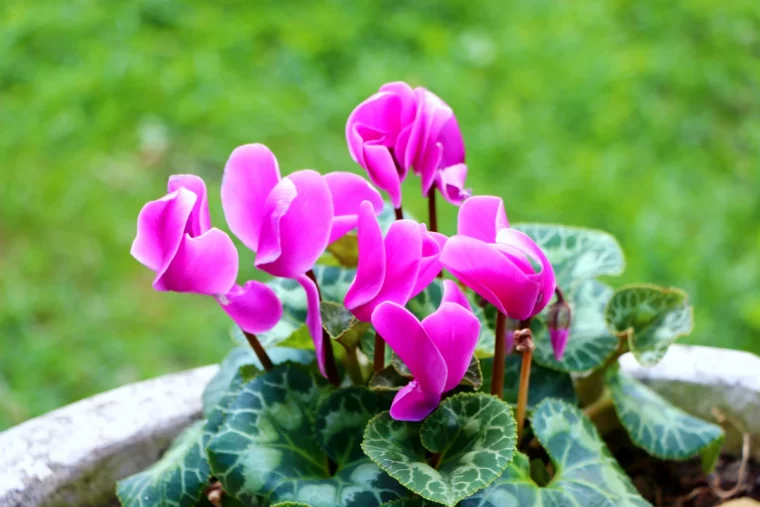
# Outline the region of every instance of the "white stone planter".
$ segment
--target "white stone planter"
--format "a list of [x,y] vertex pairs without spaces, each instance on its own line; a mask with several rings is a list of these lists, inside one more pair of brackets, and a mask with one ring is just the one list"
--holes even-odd
[[[47,505],[105,506],[112,502],[115,481],[145,468],[156,460],[176,435],[192,421],[200,416],[202,389],[216,371],[216,366],[209,366],[123,387],[73,404],[22,424],[0,434],[0,507],[29,507]],[[712,420],[711,409],[715,407],[739,419],[754,434],[760,434],[760,358],[752,354],[708,347],[673,346],[661,364],[649,369],[640,367],[632,357],[623,357],[621,361],[624,370],[640,379],[677,405],[708,420]],[[740,445],[739,433],[729,431],[726,446],[737,451]],[[754,441],[753,454],[760,459],[760,442]]]

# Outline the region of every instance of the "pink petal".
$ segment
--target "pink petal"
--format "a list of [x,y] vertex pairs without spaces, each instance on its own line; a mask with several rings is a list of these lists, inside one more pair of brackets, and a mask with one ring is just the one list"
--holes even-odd
[[315,283],[307,275],[300,275],[294,278],[305,290],[307,298],[307,313],[306,324],[314,343],[318,366],[322,375],[326,377],[324,351],[322,324],[320,309],[320,298],[319,291]]
[[404,305],[408,302],[418,279],[422,246],[422,231],[419,224],[410,220],[397,220],[391,224],[384,241],[385,255],[385,275],[381,289],[372,300],[361,306],[351,309],[352,313],[361,321],[369,321],[375,307],[382,302],[389,301]]
[[443,155],[441,163],[441,167],[449,167],[453,165],[463,164],[465,161],[465,150],[464,141],[456,118],[453,114],[441,129],[437,139],[443,148]]
[[259,247],[259,235],[264,222],[268,218],[264,215],[266,198],[280,179],[278,163],[273,153],[263,144],[248,144],[236,148],[229,157],[225,167],[221,190],[222,203],[226,219],[231,231],[252,251],[257,252]]
[[440,352],[447,366],[448,374],[444,388],[444,392],[451,390],[459,384],[468,368],[477,343],[480,331],[480,322],[470,311],[455,303],[442,303],[436,311],[422,321],[422,325],[428,335]]
[[376,330],[389,346],[407,366],[422,390],[439,396],[443,391],[448,373],[445,360],[420,323],[410,312],[400,305],[390,302],[386,302],[379,305],[372,314],[372,323]]
[[379,192],[366,180],[360,176],[349,172],[333,172],[323,176],[329,188],[332,198],[334,209],[334,216],[329,243],[335,241],[357,226],[357,220],[360,204],[365,201],[371,202],[375,215],[381,213],[383,206],[383,199]]
[[358,225],[358,241],[359,257],[356,276],[348,290],[345,299],[345,306],[356,315],[360,320],[369,321],[372,312],[365,314],[360,311],[358,316],[354,309],[361,308],[376,297],[380,291],[386,274],[385,255],[385,247],[382,232],[371,203],[363,202],[359,208]]
[[461,306],[470,311],[472,311],[469,301],[463,292],[455,282],[451,280],[443,280],[443,292],[442,303],[453,303]]
[[190,233],[193,237],[198,236],[209,230],[211,226],[206,187],[204,182],[200,177],[193,175],[173,175],[169,177],[168,188],[169,193],[173,192],[181,188],[185,188],[196,194],[197,198],[186,227],[185,232]]
[[541,287],[537,301],[533,311],[534,315],[540,313],[550,301],[556,289],[556,279],[553,267],[543,251],[531,238],[521,231],[509,228],[506,228],[499,231],[496,242],[499,244],[513,246],[531,257],[537,263],[541,265],[540,280]]
[[153,284],[155,290],[166,291],[186,292],[209,295],[214,295],[226,294],[234,285],[238,270],[238,253],[230,237],[224,232],[216,228],[212,228],[205,233],[197,237],[192,237],[188,234],[183,238],[175,255],[164,272],[158,274]]
[[227,294],[216,298],[224,311],[231,317],[233,321],[245,331],[254,334],[266,332],[275,326],[279,321],[283,312],[282,306],[274,291],[262,282],[254,281],[249,281],[242,287],[236,284]]
[[144,265],[159,275],[164,272],[179,248],[188,221],[198,197],[190,190],[182,188],[157,200],[149,202],[142,208],[138,217],[137,232],[131,248],[131,255]]
[[399,118],[399,125],[403,126],[413,122],[415,115],[416,105],[414,91],[407,83],[399,81],[383,84],[378,91],[390,93],[398,97],[400,101]]
[[255,261],[256,266],[272,275],[293,278],[310,270],[328,245],[333,217],[333,206],[329,188],[323,177],[314,170],[302,170],[291,174],[279,182],[271,192],[264,206],[264,210],[268,218],[261,229],[259,250]]
[[417,153],[414,160],[415,172],[421,176],[423,193],[425,196],[437,179],[437,173],[442,161],[444,147],[438,140],[439,134],[443,127],[453,116],[453,111],[439,98],[435,94],[423,89],[423,93],[419,95],[420,105],[418,111],[422,110],[422,119],[424,127],[418,139]]
[[450,203],[454,205],[461,205],[465,200],[471,196],[471,190],[464,188],[468,167],[463,163],[446,167],[438,172],[437,187],[445,199]]
[[404,178],[400,174],[392,155],[387,147],[376,145],[368,144],[364,145],[365,168],[372,183],[387,193],[394,207],[397,208],[401,206],[402,199],[401,188],[401,182]]
[[433,392],[423,390],[417,381],[413,380],[399,391],[396,395],[391,405],[390,412],[391,417],[395,420],[417,422],[423,420],[436,409],[440,402],[441,396]]
[[487,300],[502,312],[515,319],[524,320],[531,316],[539,293],[540,285],[526,274],[492,245],[466,236],[456,235],[449,239],[443,249],[441,256],[441,262],[457,279]]
[[423,235],[422,257],[420,263],[420,270],[416,281],[415,286],[410,295],[410,299],[418,294],[427,287],[440,272],[443,267],[440,261],[440,253],[448,238],[443,234],[427,231],[424,225],[420,225]]
[[568,341],[570,330],[566,328],[562,329],[554,329],[550,328],[549,333],[554,355],[557,361],[561,361]]
[[487,243],[495,242],[498,231],[509,226],[502,199],[494,196],[473,196],[465,201],[459,209],[457,234],[478,239]]

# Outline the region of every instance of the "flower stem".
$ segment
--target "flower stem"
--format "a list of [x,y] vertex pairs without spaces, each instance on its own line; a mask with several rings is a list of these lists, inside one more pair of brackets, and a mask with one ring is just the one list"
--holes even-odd
[[349,376],[355,385],[364,385],[364,378],[362,374],[361,367],[358,359],[356,347],[345,347],[345,352],[344,363]]
[[403,214],[403,210],[401,205],[400,204],[398,208],[394,208],[395,216],[396,220],[401,220],[404,218]]
[[557,302],[561,303],[565,302],[565,297],[563,292],[559,286],[557,285],[555,289],[555,293],[557,298]]
[[428,193],[428,205],[429,227],[431,232],[438,232],[437,212],[436,205],[436,191],[435,187],[431,187]]
[[495,345],[494,352],[493,373],[491,387],[491,394],[496,396],[501,399],[503,396],[506,348],[505,334],[506,328],[506,323],[507,315],[499,311],[497,314],[495,334]]
[[265,370],[268,371],[272,370],[274,366],[266,351],[259,341],[255,334],[244,331],[243,332],[246,338],[262,365]]
[[[336,386],[340,386],[340,378],[338,372],[333,349],[332,346],[332,340],[326,330],[323,327],[322,331],[323,349],[323,356],[326,375],[329,382]],[[322,301],[322,293],[313,270],[309,270],[305,275],[310,278],[317,288],[319,294],[320,304]]]
[[384,368],[385,350],[385,342],[379,333],[376,330],[374,346],[373,371],[378,372]]
[[517,424],[518,442],[521,437],[524,429],[525,415],[528,397],[529,379],[532,360],[533,346],[531,341],[530,347],[526,347],[522,352],[522,363],[521,368],[517,410],[516,414]]
[[529,380],[532,361],[532,355],[535,347],[533,342],[531,328],[530,330],[531,319],[520,321],[520,328],[514,335],[516,350],[522,353],[522,358],[518,396],[518,403],[516,413],[517,425],[518,443],[523,433],[529,390]]

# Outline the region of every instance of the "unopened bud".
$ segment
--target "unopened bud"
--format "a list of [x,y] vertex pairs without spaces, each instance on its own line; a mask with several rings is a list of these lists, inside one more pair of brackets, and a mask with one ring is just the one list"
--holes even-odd
[[550,307],[548,319],[548,329],[555,357],[557,361],[561,361],[568,341],[572,318],[571,314],[571,310],[568,304],[564,301],[558,301]]

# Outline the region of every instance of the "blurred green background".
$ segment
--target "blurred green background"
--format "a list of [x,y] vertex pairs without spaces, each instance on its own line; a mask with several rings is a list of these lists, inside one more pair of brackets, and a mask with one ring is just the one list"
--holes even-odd
[[[504,198],[511,221],[551,221],[606,229],[618,237],[628,255],[628,272],[616,282],[647,281],[687,288],[696,307],[696,329],[687,342],[760,351],[760,4],[757,0],[594,0],[581,2],[492,0],[264,2],[147,0],[105,2],[97,0],[0,1],[0,429],[66,403],[129,382],[220,360],[229,346],[227,318],[210,299],[151,291],[152,274],[128,256],[138,211],[145,201],[162,196],[169,173],[199,173],[209,183],[214,221],[223,228],[218,192],[224,161],[235,145],[263,141],[275,151],[283,169],[354,170],[342,134],[350,109],[387,81],[402,79],[432,89],[455,109],[466,140],[471,185],[476,193],[496,193]],[[406,208],[424,217],[416,179],[406,183]],[[456,209],[445,208],[445,232],[452,232]],[[243,254],[241,279],[251,275],[251,254]]]

